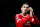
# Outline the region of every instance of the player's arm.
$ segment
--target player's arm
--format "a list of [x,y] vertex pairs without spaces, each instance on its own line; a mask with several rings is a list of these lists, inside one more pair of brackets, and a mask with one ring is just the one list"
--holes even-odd
[[32,23],[36,24],[36,23],[33,16],[32,17],[30,20]]
[[38,25],[40,25],[40,23],[36,16],[33,14],[34,20],[35,18],[35,23]]
[[[33,10],[32,7],[29,7],[30,10],[30,17],[32,17],[31,20],[35,25],[36,23],[39,24],[39,21],[35,15],[33,15]],[[33,18],[33,16],[35,17]],[[34,19],[36,19],[34,20]],[[36,22],[35,22],[36,21]]]
[[33,13],[33,11],[32,7],[27,8],[30,10],[30,17],[34,16],[32,15]]
[[36,16],[35,17],[34,13],[31,19],[32,23],[37,24],[35,25],[40,25],[40,23]]
[[21,18],[18,14],[17,16],[16,14],[15,19],[18,25],[23,25],[31,18],[27,18],[21,19]]
[[[33,23],[39,25],[40,23],[36,16],[34,15],[32,7],[29,7],[30,11],[30,17],[32,17],[31,20]],[[33,17],[34,17],[34,18],[33,19]]]

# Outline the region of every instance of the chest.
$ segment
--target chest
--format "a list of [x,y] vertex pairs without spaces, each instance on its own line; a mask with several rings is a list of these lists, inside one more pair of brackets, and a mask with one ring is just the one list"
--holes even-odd
[[30,25],[30,21],[29,21],[24,24],[25,25]]
[[[30,25],[30,20],[24,24],[25,25]],[[29,16],[24,17],[23,15],[22,18],[22,19],[29,18]]]

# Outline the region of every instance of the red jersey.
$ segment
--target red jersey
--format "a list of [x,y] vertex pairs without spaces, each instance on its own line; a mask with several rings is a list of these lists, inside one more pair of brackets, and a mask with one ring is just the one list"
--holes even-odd
[[[34,16],[30,17],[30,15],[27,14],[26,16],[23,16],[22,14],[18,14],[15,16],[16,27],[31,27],[31,21],[32,23],[39,25],[39,21],[34,14]],[[34,17],[35,17],[35,20],[34,20]],[[36,22],[35,22],[36,21]]]

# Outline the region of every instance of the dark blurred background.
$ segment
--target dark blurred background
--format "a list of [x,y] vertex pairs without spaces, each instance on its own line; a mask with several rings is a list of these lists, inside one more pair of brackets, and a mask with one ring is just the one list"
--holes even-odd
[[[39,20],[40,22],[40,0],[0,0],[0,27],[16,27],[15,20],[15,15],[21,12],[21,9],[20,11],[22,3],[26,2],[30,5],[29,6],[33,7],[34,12],[37,17]],[[37,25],[32,24],[32,27],[40,27],[40,26],[35,26]]]

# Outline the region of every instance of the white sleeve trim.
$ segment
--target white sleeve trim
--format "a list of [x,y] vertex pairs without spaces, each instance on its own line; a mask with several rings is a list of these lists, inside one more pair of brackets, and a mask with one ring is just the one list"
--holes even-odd
[[18,19],[17,22],[18,24],[18,20],[19,21],[22,19]]
[[32,21],[34,20],[33,18]]

